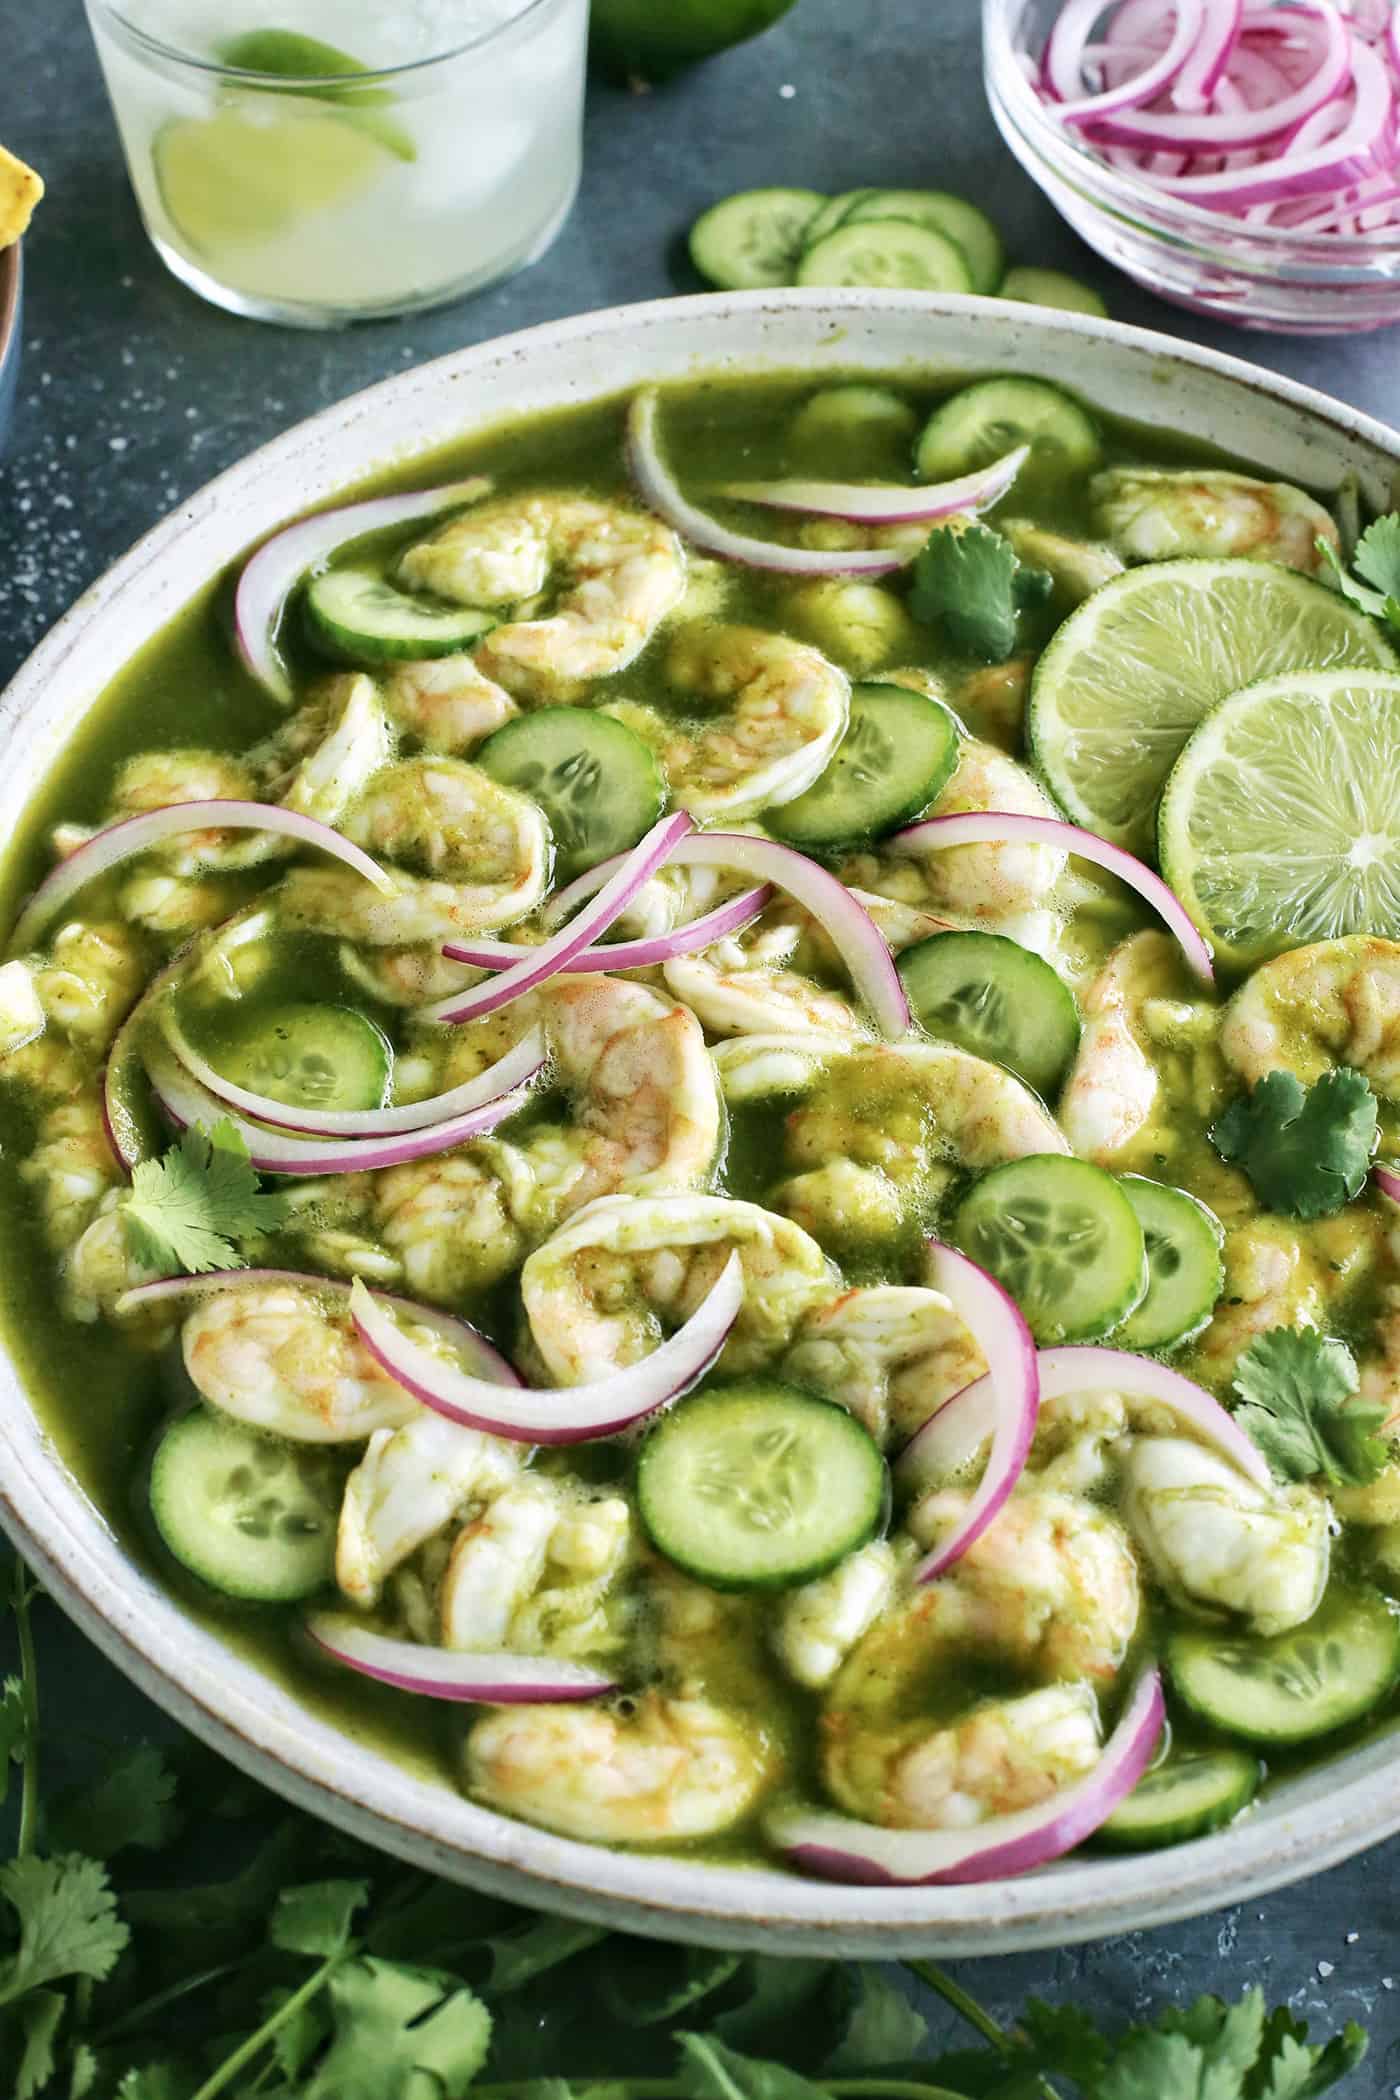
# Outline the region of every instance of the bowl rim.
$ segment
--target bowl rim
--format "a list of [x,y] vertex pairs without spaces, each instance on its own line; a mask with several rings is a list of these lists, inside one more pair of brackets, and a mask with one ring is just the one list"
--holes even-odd
[[1047,161],[1062,180],[1073,181],[1093,204],[1130,213],[1135,223],[1158,239],[1180,243],[1188,240],[1199,250],[1236,267],[1300,264],[1326,270],[1377,272],[1385,261],[1400,257],[1400,226],[1355,234],[1300,234],[1297,229],[1237,220],[1160,189],[1104,159],[1069,129],[1056,121],[1019,64],[1013,12],[1029,5],[1029,0],[983,0],[983,41],[990,100],[1018,130],[1030,150]]
[[[595,1847],[497,1816],[394,1760],[356,1748],[353,1737],[280,1692],[131,1562],[26,1402],[21,1365],[0,1347],[0,1367],[16,1389],[0,1395],[0,1519],[65,1610],[111,1661],[177,1719],[243,1769],[313,1813],[419,1865],[513,1900],[656,1937],[775,1952],[877,1955],[1019,1951],[1168,1922],[1253,1896],[1337,1862],[1400,1827],[1400,1765],[1358,1772],[1314,1798],[1160,1856],[1080,1858],[1016,1881],[931,1889],[866,1889],[810,1881],[771,1868],[731,1866]],[[790,313],[809,316],[824,345],[885,317],[930,322],[928,364],[937,365],[939,320],[989,326],[989,303],[968,295],[793,290],[667,299],[578,315],[457,351],[350,396],[257,448],[164,518],[88,589],[28,659],[0,699],[0,726],[17,721],[62,677],[65,660],[120,595],[135,591],[186,532],[247,483],[259,489],[282,466],[278,509],[261,531],[296,513],[296,460],[320,439],[348,438],[349,487],[381,462],[364,462],[378,406],[425,383],[445,388],[499,367],[640,335],[662,323],[694,340],[749,327],[745,346],[694,357],[694,373],[774,364],[758,343]],[[1005,344],[1024,332],[1073,366],[1096,341],[1155,369],[1173,363],[1296,415],[1296,423],[1400,470],[1400,433],[1310,388],[1221,353],[1125,324],[1023,305],[995,316]],[[618,382],[604,376],[577,395],[579,403],[615,395]],[[50,743],[24,791],[51,765],[59,745]]]

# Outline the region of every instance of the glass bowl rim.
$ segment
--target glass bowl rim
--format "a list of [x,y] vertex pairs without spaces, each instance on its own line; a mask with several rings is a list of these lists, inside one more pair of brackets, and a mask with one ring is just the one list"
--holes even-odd
[[[389,65],[368,67],[350,74],[297,76],[292,84],[298,93],[314,95],[319,91],[339,93],[412,77],[502,39],[558,0],[525,0],[509,18],[455,44],[423,56]],[[133,20],[127,10],[127,0],[86,0],[91,15],[107,17],[147,53],[211,78],[245,88],[289,92],[288,76],[237,67],[181,49]]]

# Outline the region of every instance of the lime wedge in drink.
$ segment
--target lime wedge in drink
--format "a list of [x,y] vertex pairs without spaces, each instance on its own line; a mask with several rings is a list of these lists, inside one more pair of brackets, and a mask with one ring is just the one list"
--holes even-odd
[[333,116],[306,111],[264,122],[225,108],[206,118],[177,119],[164,125],[153,141],[153,160],[163,202],[175,227],[194,250],[214,258],[227,247],[254,244],[282,233],[305,213],[339,202],[371,183],[384,165],[382,149],[361,130]]
[[1196,729],[1170,773],[1160,808],[1160,852],[1164,875],[1226,965],[1245,967],[1287,948],[1360,932],[1400,939],[1400,677],[1356,670],[1286,675],[1262,680],[1229,697]]
[[1400,664],[1373,623],[1328,588],[1291,570],[1256,561],[1185,559],[1136,567],[1099,589],[1065,621],[1038,662],[1027,727],[1033,755],[1060,804],[1075,821],[1135,853],[1151,855],[1157,799],[1172,765],[1197,724],[1223,697],[1260,678],[1296,671],[1357,667],[1396,672]]
[[[334,102],[353,123],[395,156],[411,163],[417,157],[413,139],[398,122],[378,113],[395,100],[390,90],[364,82],[368,70],[359,60],[332,45],[297,31],[271,27],[244,33],[226,43],[217,54],[221,63],[236,70],[267,76],[286,83],[281,92]],[[345,81],[345,85],[327,86],[325,81]]]

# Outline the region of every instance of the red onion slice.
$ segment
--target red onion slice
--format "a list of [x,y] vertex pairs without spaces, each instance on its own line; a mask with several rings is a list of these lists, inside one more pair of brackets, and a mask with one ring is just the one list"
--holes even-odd
[[534,1030],[479,1075],[441,1094],[416,1102],[374,1111],[326,1111],[297,1107],[250,1091],[225,1078],[186,1040],[173,1014],[166,1013],[158,1023],[169,1049],[190,1078],[227,1107],[262,1124],[314,1136],[372,1139],[435,1128],[463,1114],[490,1104],[531,1080],[547,1061],[547,1048],[542,1032]]
[[[243,1268],[172,1277],[133,1287],[116,1300],[115,1310],[120,1315],[196,1295],[288,1285],[313,1291],[318,1295],[348,1300],[352,1289],[348,1281],[295,1270],[260,1268]],[[442,1334],[461,1361],[483,1379],[496,1386],[519,1387],[522,1382],[513,1366],[478,1330],[458,1316],[395,1294],[374,1290],[372,1297],[397,1315]]]
[[226,1105],[192,1078],[163,1045],[151,1045],[145,1054],[152,1090],[165,1115],[179,1128],[229,1121],[247,1147],[251,1164],[260,1172],[287,1177],[332,1176],[392,1167],[444,1153],[492,1130],[525,1105],[530,1093],[524,1084],[479,1107],[428,1127],[383,1137],[314,1141],[266,1130],[230,1112]]
[[32,946],[73,896],[110,869],[178,835],[206,830],[255,830],[285,837],[328,853],[386,893],[394,888],[392,880],[371,857],[326,824],[279,806],[239,800],[212,799],[173,804],[120,821],[97,833],[57,865],[33,892],[13,931],[12,946],[22,949]]
[[962,844],[1038,842],[1088,860],[1126,883],[1156,911],[1180,944],[1191,968],[1206,984],[1213,985],[1214,977],[1210,948],[1178,899],[1158,875],[1129,853],[1090,832],[1057,819],[993,812],[976,812],[922,820],[887,839],[886,848],[916,855]]
[[[872,918],[849,889],[815,861],[776,841],[739,833],[705,832],[687,838],[669,854],[672,865],[724,866],[784,890],[822,926],[881,1031],[888,1039],[897,1040],[908,1033],[912,1024],[907,998],[889,947]],[[620,863],[615,860],[601,864],[559,892],[546,907],[545,923],[554,923],[589,897]]]
[[235,648],[246,670],[273,698],[285,705],[294,699],[292,683],[276,649],[276,636],[291,592],[306,573],[350,541],[382,529],[432,518],[450,509],[466,507],[491,491],[491,481],[480,476],[435,489],[394,495],[324,511],[281,530],[259,548],[243,566],[234,598]]
[[744,1301],[744,1277],[738,1254],[731,1254],[720,1277],[694,1315],[652,1354],[602,1380],[556,1389],[520,1389],[504,1396],[497,1386],[455,1368],[403,1333],[360,1282],[351,1287],[351,1312],[363,1344],[388,1375],[426,1405],[457,1423],[527,1444],[564,1445],[599,1439],[619,1433],[689,1390],[714,1365]]
[[1183,110],[1207,109],[1227,69],[1237,46],[1243,25],[1244,9],[1243,0],[1208,0],[1202,33],[1178,74],[1171,90],[1171,98],[1177,108]]
[[1372,1177],[1379,1189],[1392,1201],[1400,1204],[1400,1170],[1384,1164],[1377,1164],[1372,1169]]
[[1204,108],[1169,111],[1129,109],[1092,125],[1096,142],[1157,147],[1173,150],[1233,153],[1276,141],[1325,107],[1344,89],[1352,73],[1352,38],[1347,25],[1328,0],[1291,0],[1290,13],[1313,19],[1321,33],[1317,66],[1303,85],[1281,99],[1254,109],[1213,112]]
[[1159,58],[1139,72],[1095,95],[1082,94],[1084,50],[1104,9],[1103,0],[1068,0],[1052,29],[1044,60],[1045,80],[1060,106],[1059,113],[1067,122],[1083,124],[1125,109],[1148,103],[1175,81],[1203,35],[1206,17],[1204,0],[1174,0],[1175,23],[1171,39]]
[[404,1692],[449,1702],[502,1705],[571,1702],[600,1697],[617,1689],[617,1680],[581,1663],[502,1651],[474,1653],[432,1647],[379,1634],[346,1614],[326,1612],[309,1615],[304,1627],[312,1642],[338,1662],[363,1675]]
[[[1262,1452],[1211,1393],[1154,1358],[1100,1345],[1063,1345],[1038,1352],[1039,1401],[1043,1402],[1072,1394],[1104,1392],[1151,1400],[1165,1407],[1263,1490],[1272,1492],[1272,1475]],[[987,1437],[991,1380],[985,1377],[948,1400],[912,1438],[896,1462],[892,1473],[897,1487],[905,1495],[917,1494],[969,1461]]]
[[953,480],[916,489],[795,479],[772,482],[742,482],[725,485],[719,493],[731,498],[782,511],[817,515],[856,523],[889,524],[931,521],[961,513],[980,512],[994,505],[1008,492],[1029,455],[1030,447],[1024,444],[988,466]]
[[1165,1708],[1159,1671],[1149,1666],[1137,1679],[1121,1717],[1092,1772],[1035,1807],[997,1816],[969,1829],[940,1831],[885,1828],[832,1812],[781,1806],[766,1822],[767,1833],[798,1868],[824,1879],[881,1886],[962,1884],[1010,1878],[1035,1869],[1071,1851],[1103,1824],[1146,1772],[1165,1723]]
[[[703,916],[663,934],[589,947],[563,965],[563,973],[591,973],[649,968],[708,947],[742,929],[765,910],[772,899],[772,885],[764,884],[745,891]],[[442,953],[449,959],[480,968],[499,969],[537,955],[538,947],[483,938],[445,944]]]
[[695,830],[693,820],[682,810],[661,818],[629,853],[607,866],[611,869],[594,901],[562,930],[486,983],[416,1010],[416,1019],[433,1022],[462,1023],[496,1011],[550,979],[597,939],[629,905],[642,886],[674,856],[675,848]]
[[635,395],[627,419],[627,454],[630,474],[646,505],[700,550],[736,563],[792,576],[887,575],[907,565],[914,553],[888,549],[822,551],[790,547],[731,531],[690,502],[664,463],[657,448],[656,421],[659,397],[655,388],[647,388]]
[[991,1446],[981,1479],[960,1523],[914,1570],[915,1583],[928,1583],[943,1574],[977,1542],[1003,1508],[1024,1468],[1033,1439],[1040,1397],[1037,1357],[1032,1335],[1014,1299],[983,1269],[949,1246],[929,1241],[929,1282],[947,1296],[988,1362],[988,1375],[939,1410],[927,1428],[932,1439],[934,1425],[954,1408],[962,1422],[976,1418],[978,1444],[990,1429]]
[[1353,39],[1351,63],[1356,99],[1349,124],[1328,142],[1305,152],[1284,152],[1253,167],[1225,169],[1215,173],[1160,177],[1158,184],[1170,194],[1217,208],[1235,211],[1256,203],[1316,195],[1362,181],[1389,166],[1394,158],[1393,125],[1396,94],[1385,66],[1366,43]]

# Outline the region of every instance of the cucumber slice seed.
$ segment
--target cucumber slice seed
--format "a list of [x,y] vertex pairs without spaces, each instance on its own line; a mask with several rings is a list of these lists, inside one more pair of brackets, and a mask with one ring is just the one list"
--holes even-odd
[[1005,258],[1001,235],[986,214],[969,201],[945,191],[903,190],[876,190],[860,196],[847,212],[842,224],[854,224],[876,219],[899,218],[932,228],[955,241],[965,255],[975,292],[993,295],[1004,278]]
[[971,273],[962,250],[949,236],[909,221],[882,219],[857,224],[845,223],[804,252],[793,280],[800,287],[872,286],[957,293],[973,290]]
[[1108,319],[1108,307],[1097,292],[1066,273],[1037,267],[1019,266],[1008,271],[1000,289],[1000,296],[1005,299],[1035,304],[1058,310],[1077,312]]
[[173,1556],[202,1581],[225,1595],[249,1602],[288,1603],[311,1596],[331,1580],[344,1475],[330,1455],[267,1437],[209,1409],[199,1408],[179,1418],[163,1435],[152,1461],[149,1487],[150,1507],[159,1534]]
[[804,1582],[824,1572],[870,1540],[885,1521],[889,1478],[880,1451],[864,1427],[843,1408],[793,1388],[757,1381],[710,1389],[683,1402],[665,1417],[643,1445],[637,1472],[638,1510],[656,1550],[704,1582],[721,1589],[773,1589]]
[[1133,1207],[1115,1177],[1091,1163],[1060,1154],[1043,1154],[1008,1162],[983,1176],[963,1200],[956,1217],[956,1240],[970,1257],[992,1273],[1015,1298],[1040,1345],[1097,1340],[1113,1332],[1143,1299],[1148,1277],[1144,1237]]
[[217,1061],[220,1071],[232,1082],[291,1106],[340,1112],[378,1109],[387,1103],[391,1090],[393,1051],[388,1039],[372,1021],[352,1008],[305,1003],[291,1004],[253,1015],[240,1027]]
[[1267,1639],[1201,1628],[1178,1630],[1168,1638],[1164,1657],[1176,1696],[1214,1728],[1261,1745],[1297,1745],[1327,1735],[1363,1718],[1388,1695],[1400,1674],[1400,1616],[1393,1605],[1374,1590],[1333,1588],[1307,1623]]
[[1094,1842],[1114,1849],[1135,1850],[1170,1846],[1204,1836],[1229,1824],[1252,1802],[1262,1782],[1265,1768],[1257,1757],[1231,1748],[1175,1754],[1147,1774],[1094,1835]]
[[806,229],[804,248],[812,247],[842,225],[859,204],[878,194],[873,188],[866,187],[834,195],[824,201]]
[[1224,1226],[1206,1205],[1184,1191],[1133,1174],[1119,1178],[1143,1228],[1148,1264],[1148,1287],[1144,1298],[1115,1337],[1119,1347],[1141,1352],[1172,1348],[1197,1334],[1208,1322],[1224,1287],[1223,1260]]
[[559,858],[558,876],[565,880],[634,845],[664,812],[667,785],[655,753],[626,725],[592,708],[546,707],[508,722],[484,741],[474,761],[498,783],[527,794],[540,804],[549,820]]
[[463,652],[498,623],[494,615],[475,608],[448,605],[402,592],[374,571],[345,566],[313,578],[306,588],[304,606],[311,637],[321,651],[341,661],[374,662],[438,657]]
[[1045,1099],[1052,1100],[1079,1043],[1080,1020],[1072,993],[1046,961],[1008,937],[979,931],[938,933],[906,949],[897,965],[916,1016],[930,1034],[1008,1068]]
[[719,289],[758,289],[790,284],[809,227],[826,202],[817,191],[775,187],[736,193],[715,204],[696,221],[689,236],[690,255],[697,271]]
[[939,794],[956,766],[960,740],[956,719],[941,703],[904,687],[871,682],[853,688],[848,729],[828,765],[810,789],[790,803],[768,813],[768,824],[777,836],[805,851],[830,852],[879,838],[916,816]]
[[925,426],[916,451],[916,468],[923,480],[933,483],[956,478],[994,461],[1024,443],[1033,447],[1027,467],[1055,479],[1086,473],[1099,461],[1101,446],[1095,422],[1075,398],[1047,381],[1003,376],[980,381],[960,389],[935,410]]

